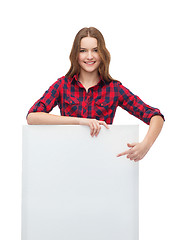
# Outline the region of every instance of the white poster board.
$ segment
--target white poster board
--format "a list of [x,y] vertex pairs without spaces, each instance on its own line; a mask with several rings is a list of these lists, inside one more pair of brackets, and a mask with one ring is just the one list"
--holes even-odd
[[23,126],[23,164],[22,187],[22,240],[138,240],[139,222],[139,214],[138,210],[139,202],[139,175],[139,164],[124,157],[116,157],[117,154],[129,148],[126,144],[138,141],[138,126],[128,125],[109,125],[110,129],[106,129],[103,125],[98,136],[91,137],[89,126],[69,125],[47,125],[33,126]]

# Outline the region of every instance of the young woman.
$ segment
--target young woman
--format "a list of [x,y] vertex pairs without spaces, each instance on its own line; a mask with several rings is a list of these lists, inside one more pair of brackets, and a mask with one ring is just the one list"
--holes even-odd
[[[119,106],[149,125],[149,129],[143,141],[139,143],[128,144],[129,150],[128,150],[117,155],[117,157],[125,155],[131,160],[137,161],[142,159],[146,154],[158,136],[163,126],[164,118],[158,109],[145,104],[141,99],[126,88],[118,81],[112,78],[109,73],[110,54],[106,48],[103,36],[98,29],[92,27],[81,29],[77,34],[74,41],[70,55],[71,66],[67,74],[59,79],[54,83],[50,87],[44,94],[30,109],[27,115],[27,120],[28,124],[56,124],[60,125],[65,124],[89,125],[91,136],[97,136],[99,133],[102,125],[109,129],[108,124],[112,124],[117,106]],[[60,108],[61,116],[54,115],[49,113],[57,104]]]

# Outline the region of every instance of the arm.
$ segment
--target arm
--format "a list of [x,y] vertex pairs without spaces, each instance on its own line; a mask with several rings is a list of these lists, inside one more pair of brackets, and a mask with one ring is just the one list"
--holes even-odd
[[125,155],[131,160],[138,161],[142,159],[147,153],[157,138],[160,133],[163,126],[164,121],[162,117],[158,115],[152,117],[150,122],[148,131],[144,139],[141,143],[137,143],[127,144],[130,149],[117,155],[117,157]]
[[125,155],[132,160],[133,160],[137,161],[142,159],[146,154],[155,141],[159,134],[162,128],[164,120],[164,116],[161,113],[159,109],[155,108],[152,107],[143,102],[138,96],[133,94],[130,90],[126,88],[120,83],[119,84],[119,106],[121,107],[130,113],[144,122],[149,125],[149,129],[144,139],[141,143],[137,143],[127,144],[130,149],[117,155],[117,157]]
[[27,123],[30,125],[62,125],[66,124],[71,125],[79,124],[79,120],[81,120],[77,117],[60,116],[47,113],[43,112],[32,112],[28,114],[27,119]]
[[151,147],[157,138],[161,131],[163,126],[164,121],[162,117],[158,115],[157,115],[153,117],[152,117],[150,122],[148,131],[143,141],[145,144],[149,146],[149,148]]
[[69,124],[79,124],[79,118],[73,117],[59,116],[48,113],[60,102],[60,94],[61,90],[62,78],[61,78],[56,81],[56,82],[52,84],[49,88],[38,101],[36,101],[32,107],[30,109],[27,115],[27,123],[31,125],[50,125]]
[[90,127],[90,134],[93,138],[94,134],[97,137],[101,129],[101,126],[99,125],[104,125],[108,130],[109,128],[108,124],[104,121],[99,121],[95,119],[83,118],[78,117],[60,116],[55,115],[43,112],[32,112],[28,114],[27,119],[27,123],[31,125],[86,125]]

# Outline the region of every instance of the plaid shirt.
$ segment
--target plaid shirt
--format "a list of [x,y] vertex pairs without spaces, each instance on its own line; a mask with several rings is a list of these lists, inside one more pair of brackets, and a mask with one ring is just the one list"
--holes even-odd
[[135,95],[129,90],[122,85],[120,81],[114,80],[110,82],[105,81],[100,75],[100,80],[98,84],[88,89],[88,92],[78,80],[78,73],[72,78],[67,78],[64,76],[60,78],[53,84],[50,87],[44,94],[30,109],[28,113],[35,112],[44,112],[48,113],[57,105],[59,106],[61,115],[64,116],[80,117],[85,118],[90,118],[104,121],[108,124],[112,124],[115,115],[116,109],[119,106],[127,111],[147,124],[150,124],[150,119],[155,115],[159,115],[164,117],[157,108],[154,108],[144,103],[139,97]]

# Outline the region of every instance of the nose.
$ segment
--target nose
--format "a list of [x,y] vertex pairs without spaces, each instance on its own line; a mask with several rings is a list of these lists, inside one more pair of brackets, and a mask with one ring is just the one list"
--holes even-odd
[[93,59],[93,56],[91,51],[88,51],[87,59]]

